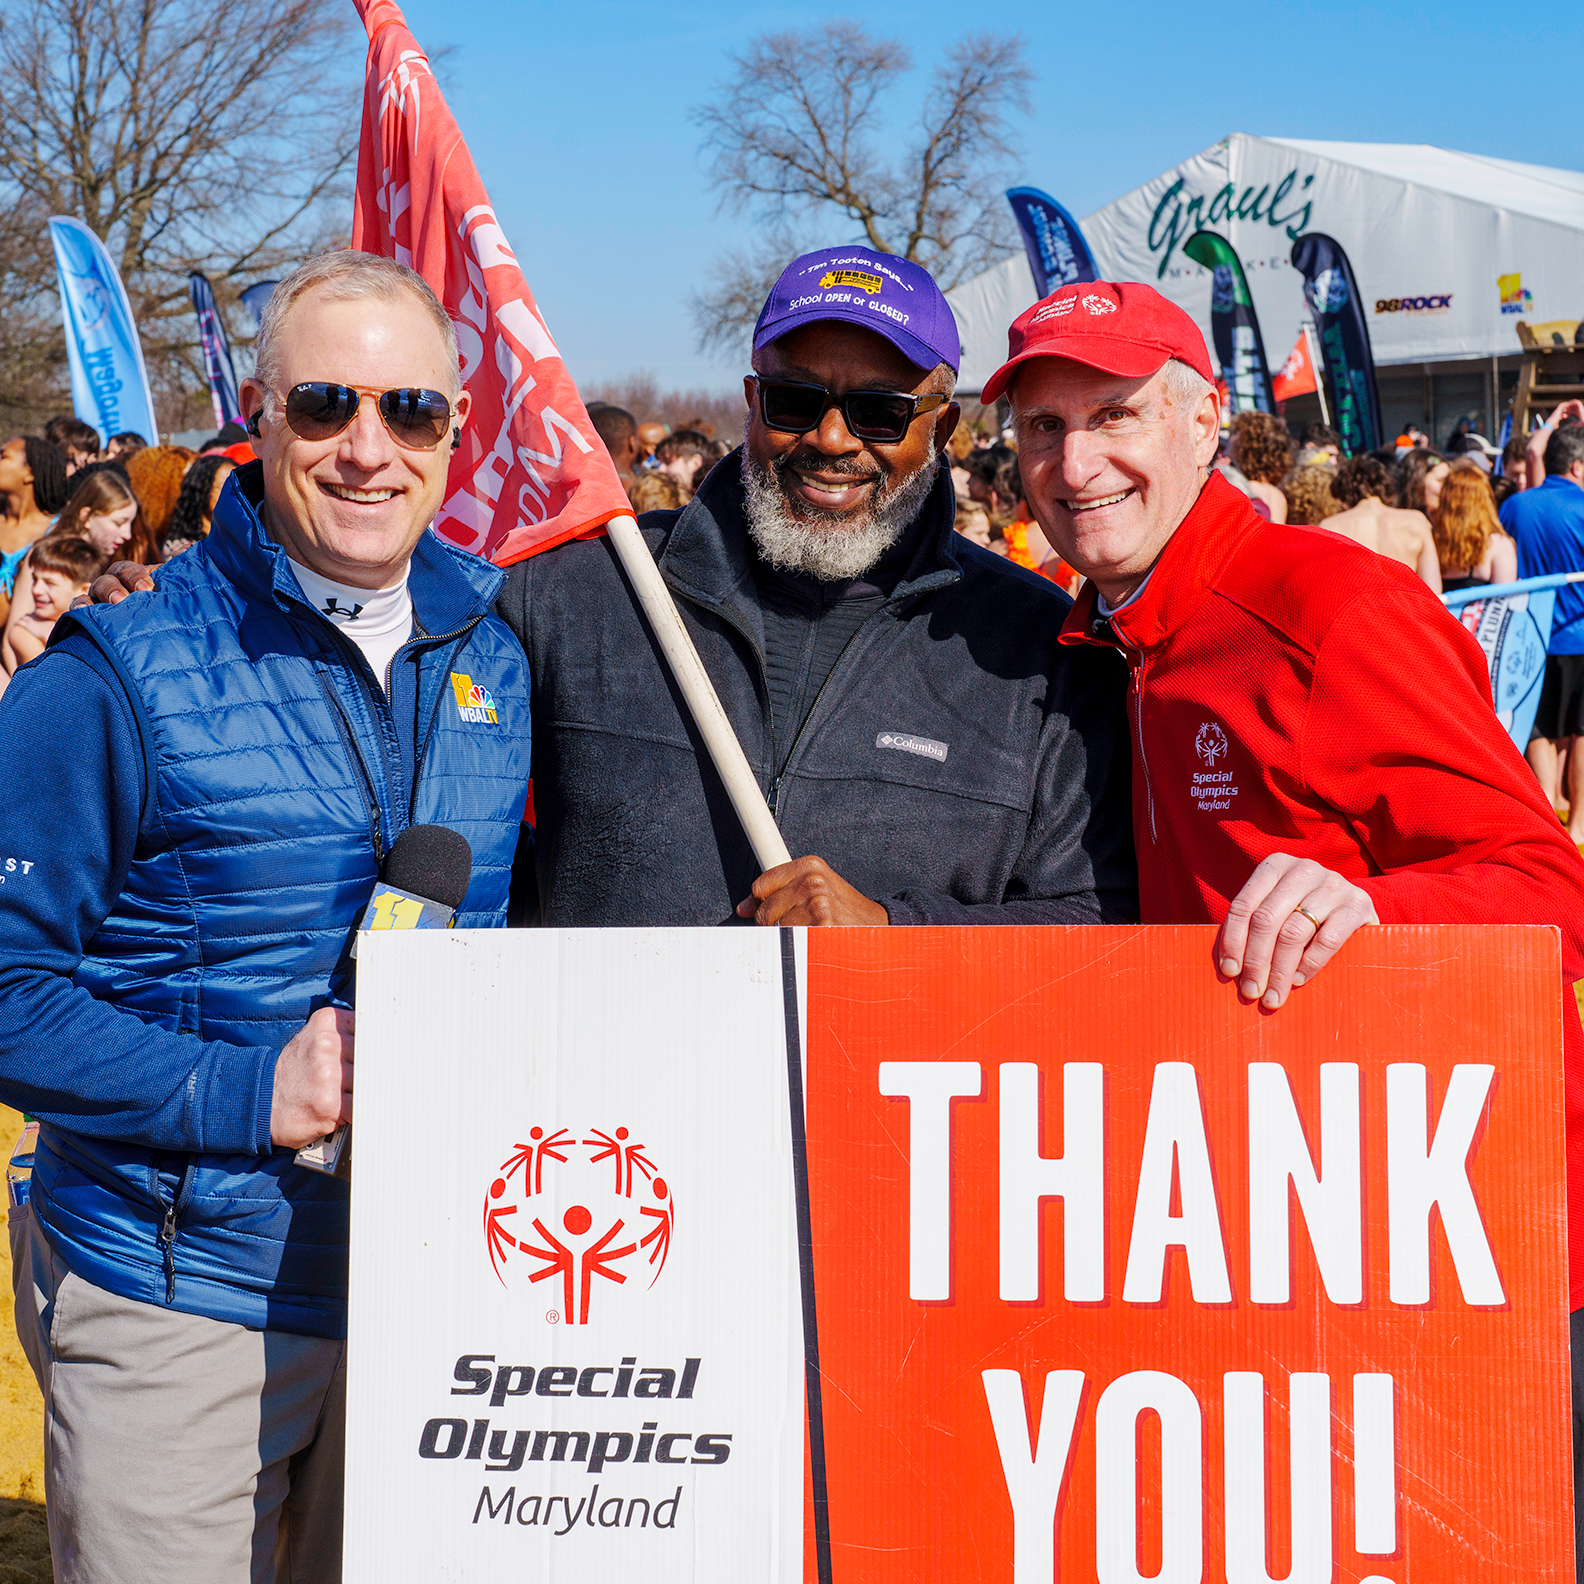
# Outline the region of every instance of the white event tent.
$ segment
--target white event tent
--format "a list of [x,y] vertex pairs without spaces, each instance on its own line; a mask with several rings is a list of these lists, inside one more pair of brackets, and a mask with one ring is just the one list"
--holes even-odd
[[[1459,417],[1470,416],[1488,433],[1497,428],[1520,363],[1516,321],[1584,320],[1584,174],[1416,145],[1367,144],[1256,137],[1238,132],[1079,221],[1102,277],[1148,281],[1191,313],[1210,339],[1210,272],[1184,257],[1180,245],[1199,227],[1220,232],[1240,255],[1249,282],[1273,374],[1285,359],[1307,315],[1300,273],[1289,263],[1293,237],[1309,230],[1333,235],[1349,255],[1366,305],[1387,428],[1416,421],[1442,442]],[[1005,355],[1007,326],[1037,296],[1027,261],[1018,254],[948,293],[964,342],[960,389],[975,393]]]

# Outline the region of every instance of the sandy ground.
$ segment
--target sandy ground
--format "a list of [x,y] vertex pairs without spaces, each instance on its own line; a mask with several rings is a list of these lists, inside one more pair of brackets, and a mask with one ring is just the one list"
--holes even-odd
[[[0,1239],[0,1258],[5,1264],[0,1286],[0,1584],[47,1584],[52,1579],[43,1504],[42,1403],[34,1378],[16,1338],[11,1300],[11,1271],[8,1239]],[[7,1160],[23,1124],[19,1113],[0,1106],[0,1146]]]

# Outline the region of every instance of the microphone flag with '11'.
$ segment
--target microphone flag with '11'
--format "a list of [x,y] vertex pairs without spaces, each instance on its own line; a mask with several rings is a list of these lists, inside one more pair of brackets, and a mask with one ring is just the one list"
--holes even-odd
[[[360,932],[391,929],[449,929],[471,882],[472,852],[465,838],[449,828],[431,824],[408,827],[393,845],[359,927]],[[347,1175],[349,1127],[345,1122],[328,1135],[296,1151],[296,1164],[330,1175]]]
[[437,825],[410,826],[394,842],[359,928],[363,930],[449,928],[471,882],[472,854],[466,839],[451,829]]
[[[355,0],[369,39],[351,246],[408,264],[429,282],[455,325],[471,412],[451,458],[444,500],[432,526],[442,539],[506,566],[577,536],[589,536],[632,508],[520,269],[461,133],[396,0]],[[546,142],[542,159],[561,146],[552,139]],[[536,157],[530,148],[522,157],[531,167]]]

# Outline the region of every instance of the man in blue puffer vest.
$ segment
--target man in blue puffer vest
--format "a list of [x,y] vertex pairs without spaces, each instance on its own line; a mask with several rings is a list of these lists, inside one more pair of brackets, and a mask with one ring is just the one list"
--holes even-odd
[[12,1218],[18,1328],[46,1399],[46,1494],[57,1580],[312,1581],[339,1579],[348,1207],[346,1184],[295,1166],[293,1152],[351,1116],[353,1036],[349,943],[387,850],[409,824],[444,823],[467,837],[475,861],[459,924],[501,927],[529,767],[528,674],[522,647],[490,609],[503,575],[428,534],[466,409],[452,324],[422,278],[392,261],[344,251],[312,261],[277,286],[260,331],[257,374],[241,395],[261,459],[232,476],[206,541],[161,572],[156,595],[76,612],[0,700],[0,755],[12,769],[0,825],[0,1098],[41,1118],[29,1212]]

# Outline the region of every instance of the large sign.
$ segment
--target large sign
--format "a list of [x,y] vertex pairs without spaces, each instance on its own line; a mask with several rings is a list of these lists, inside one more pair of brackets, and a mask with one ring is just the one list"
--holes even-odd
[[778,935],[742,931],[382,932],[359,939],[359,1063],[354,1150],[345,1575],[350,1584],[403,1580],[640,1579],[652,1584],[798,1577],[803,1546],[804,1358],[789,1096],[786,994]]
[[1559,952],[1554,930],[1447,928],[1371,929],[1274,1017],[1241,1005],[1210,967],[1212,931],[1094,929],[416,933],[370,937],[361,952],[346,1576],[579,1579],[894,1581],[1437,1584],[1463,1578],[1565,1579],[1571,1555]]

